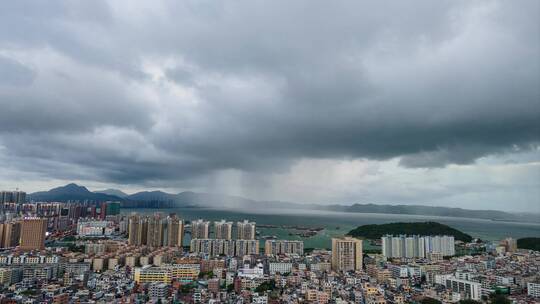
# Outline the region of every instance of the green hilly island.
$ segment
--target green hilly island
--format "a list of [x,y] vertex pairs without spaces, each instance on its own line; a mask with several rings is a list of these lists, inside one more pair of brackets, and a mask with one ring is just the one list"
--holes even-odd
[[528,237],[526,238],[521,238],[517,240],[517,244],[518,248],[523,249],[527,249],[531,250],[540,251],[540,238],[536,237]]
[[446,235],[453,236],[457,240],[468,242],[472,241],[472,237],[469,235],[449,226],[435,222],[399,222],[395,223],[363,225],[351,230],[347,235],[369,239],[377,239],[387,234],[394,235],[399,235],[403,234],[408,235]]

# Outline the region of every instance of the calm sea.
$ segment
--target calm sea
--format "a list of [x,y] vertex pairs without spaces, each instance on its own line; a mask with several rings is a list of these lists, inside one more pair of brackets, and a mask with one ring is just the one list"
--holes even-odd
[[540,223],[509,222],[467,218],[444,217],[432,216],[389,214],[355,213],[336,212],[313,210],[271,209],[257,210],[215,209],[195,208],[177,208],[173,209],[122,209],[122,213],[127,214],[132,212],[143,213],[152,213],[156,212],[169,213],[175,213],[184,219],[191,220],[200,218],[212,221],[223,219],[234,221],[246,219],[257,222],[256,224],[319,227],[325,228],[314,237],[302,238],[295,234],[296,230],[288,228],[264,228],[256,227],[261,236],[275,236],[281,239],[293,239],[304,240],[306,248],[329,248],[331,243],[331,237],[340,236],[345,234],[352,229],[364,224],[377,224],[398,222],[434,221],[445,224],[483,240],[495,241],[507,237],[519,238],[524,237],[540,237]]

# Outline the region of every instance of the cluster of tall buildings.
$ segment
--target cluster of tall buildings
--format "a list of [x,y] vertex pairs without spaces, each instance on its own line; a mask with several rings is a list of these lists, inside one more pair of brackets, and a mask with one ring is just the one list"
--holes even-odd
[[[256,222],[249,222],[248,220],[244,220],[244,221],[236,223],[236,239],[241,240],[254,240],[256,237]],[[210,239],[210,222],[200,219],[191,222],[191,239]],[[229,240],[233,239],[233,222],[230,222],[223,220],[219,221],[215,221],[213,224],[214,228],[214,239],[220,239]]]
[[164,216],[159,213],[153,214],[155,215],[147,216],[133,215],[129,217],[128,228],[128,243],[131,245],[145,245],[153,247],[162,247],[167,246],[171,247],[176,246],[182,246],[184,233],[184,222],[175,215]]
[[[184,237],[184,222],[175,215],[164,216],[159,213],[150,216],[130,215],[128,223],[128,243],[131,245],[145,245],[153,247],[176,246],[182,246]],[[246,253],[247,254],[258,253],[258,246],[253,245],[249,242],[222,242],[225,241],[233,241],[233,222],[222,220],[213,222],[214,232],[213,239],[210,238],[210,232],[211,222],[200,219],[191,222],[191,247],[196,248],[195,252],[201,252],[213,255],[234,255]],[[235,241],[254,241],[253,244],[258,243],[256,239],[256,223],[245,220],[236,224],[236,237]],[[193,240],[202,240],[199,242],[193,242]],[[211,248],[209,249],[198,249],[200,248]]]
[[4,204],[5,203],[13,203],[20,204],[26,202],[26,192],[20,191],[0,191],[0,203]]
[[517,240],[512,238],[506,238],[502,240],[501,240],[499,244],[500,247],[501,245],[504,249],[504,252],[516,252],[517,250]]
[[47,219],[37,218],[25,218],[20,221],[14,221],[2,223],[0,225],[0,248],[10,248],[18,246],[22,250],[40,250],[44,249],[46,233],[47,231]]
[[402,235],[399,236],[387,235],[382,237],[381,236],[382,251],[383,255],[388,258],[426,258],[431,254],[440,254],[443,256],[455,256],[455,242],[453,236],[420,236],[416,235],[412,236]]
[[0,191],[0,209],[11,209],[16,208],[16,206],[20,205],[26,202],[26,192],[20,191]]
[[3,212],[0,212],[0,221],[9,221],[20,215],[30,215],[47,219],[49,224],[48,228],[50,232],[67,231],[77,225],[79,219],[84,218],[88,218],[105,220],[112,217],[118,217],[120,213],[120,202],[104,202],[100,203],[88,202],[83,203],[73,202],[28,202],[19,204],[13,203],[7,203],[0,207]]

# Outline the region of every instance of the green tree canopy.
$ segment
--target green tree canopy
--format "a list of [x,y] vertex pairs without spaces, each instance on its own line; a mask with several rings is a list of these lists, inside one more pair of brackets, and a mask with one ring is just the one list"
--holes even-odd
[[422,304],[443,304],[440,301],[432,298],[427,297],[423,299],[419,302]]
[[492,294],[490,299],[490,303],[493,304],[511,304],[511,302],[505,295],[499,294]]

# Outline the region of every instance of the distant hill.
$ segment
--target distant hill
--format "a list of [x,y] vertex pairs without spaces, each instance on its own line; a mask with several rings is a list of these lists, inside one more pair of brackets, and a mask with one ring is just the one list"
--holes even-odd
[[[530,213],[532,214],[520,214],[494,210],[476,210],[457,208],[441,207],[437,207],[421,205],[404,205],[374,204],[354,204],[349,206],[336,204],[332,205],[317,205],[314,204],[310,205],[311,209],[345,212],[371,213],[392,214],[402,214],[421,215],[440,216],[463,217],[505,221],[519,221],[536,222],[540,221],[540,214]],[[300,204],[293,204],[296,206]]]
[[538,237],[529,237],[525,238],[521,238],[517,240],[517,247],[521,249],[527,249],[536,251],[540,251],[540,238]]
[[369,239],[377,239],[387,234],[394,235],[399,235],[403,234],[408,235],[446,235],[453,236],[457,240],[468,242],[473,241],[471,236],[449,226],[435,222],[421,222],[403,223],[399,222],[397,223],[379,224],[366,225],[360,226],[350,231],[347,235]]
[[37,192],[29,194],[29,199],[35,201],[42,201],[46,202],[51,201],[63,202],[72,201],[94,201],[98,202],[109,201],[120,201],[123,199],[117,196],[100,193],[96,193],[89,191],[86,187],[77,185],[72,183],[65,186],[54,188],[48,191]]
[[94,193],[98,193],[110,195],[116,196],[122,198],[124,198],[128,196],[129,195],[120,190],[116,189],[104,189],[106,190],[102,190],[94,191]]
[[143,192],[138,192],[134,194],[126,196],[126,199],[132,201],[165,201],[163,202],[169,201],[173,201],[177,198],[175,194],[171,194],[161,191],[141,191]]
[[330,205],[312,204],[302,204],[286,202],[270,202],[253,201],[243,208],[269,208],[302,209],[343,212],[393,214],[423,215],[436,216],[445,216],[465,218],[475,218],[502,221],[531,222],[540,222],[540,214],[536,213],[520,214],[516,213],[512,213],[494,210],[476,210],[457,208],[441,207],[437,207],[421,205],[400,205],[378,204],[360,204],[346,205],[334,204]]
[[517,215],[507,213],[507,212],[492,210],[473,210],[458,208],[440,207],[416,205],[388,205],[366,204],[353,204],[355,205],[344,207],[347,212],[378,213],[412,214],[440,216],[463,217],[476,218],[493,219],[517,219]]
[[166,208],[177,207],[187,207],[185,206],[195,207],[233,208],[241,208],[257,202],[239,197],[202,193],[197,193],[189,191],[183,192],[176,194],[172,194],[160,191],[153,191],[149,192],[145,191],[143,192],[139,192],[125,197],[126,201],[123,207],[148,207],[157,208],[162,207]]
[[257,202],[252,200],[239,197],[223,195],[202,193],[197,193],[188,191],[175,194],[168,193],[161,191],[144,191],[128,195],[120,190],[110,189],[92,192],[85,187],[72,183],[61,187],[54,188],[48,191],[35,192],[28,195],[29,199],[35,201],[43,201],[47,202],[52,201],[62,202],[73,201],[94,201],[98,202],[105,201],[122,201],[122,207],[127,208],[131,207],[138,208],[165,208],[184,207],[188,206],[193,207],[236,208],[242,208],[253,205]]
[[331,205],[311,204],[302,204],[289,202],[271,201],[257,201],[241,197],[217,194],[199,193],[189,191],[173,194],[161,191],[144,191],[129,195],[115,189],[109,189],[101,191],[91,192],[84,187],[72,184],[46,191],[29,194],[29,199],[36,201],[105,201],[109,200],[122,201],[122,208],[164,208],[187,207],[232,208],[247,210],[269,209],[267,208],[282,209],[315,210],[345,212],[368,213],[397,214],[463,217],[505,221],[534,222],[540,222],[540,214],[535,213],[523,214],[512,213],[493,210],[472,210],[457,208],[437,207],[418,205],[361,204],[345,205],[335,204]]

